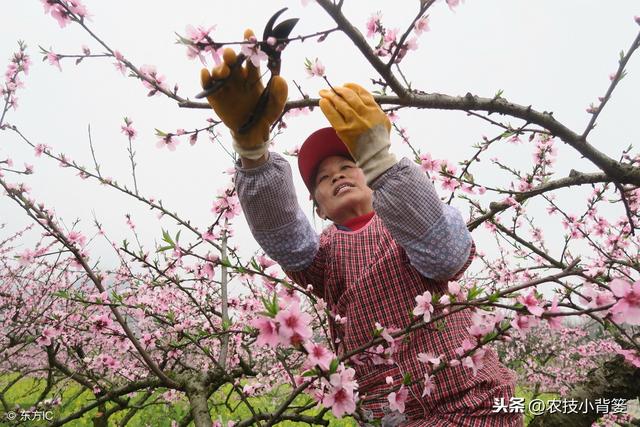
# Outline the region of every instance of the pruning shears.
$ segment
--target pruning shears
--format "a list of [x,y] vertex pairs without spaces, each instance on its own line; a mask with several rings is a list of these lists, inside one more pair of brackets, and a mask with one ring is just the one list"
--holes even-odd
[[[299,18],[294,18],[288,19],[274,26],[276,21],[288,8],[285,7],[276,12],[268,21],[264,28],[262,41],[257,43],[261,51],[265,53],[268,58],[267,67],[270,71],[271,76],[265,88],[261,94],[253,111],[247,119],[238,130],[239,133],[246,133],[251,127],[260,117],[266,107],[271,87],[272,78],[280,73],[282,51],[286,45],[286,40],[299,20]],[[212,95],[222,88],[226,83],[229,77],[211,81],[210,85],[194,97],[199,99]],[[236,62],[231,66],[232,72],[243,64],[248,57],[241,53],[237,55]]]

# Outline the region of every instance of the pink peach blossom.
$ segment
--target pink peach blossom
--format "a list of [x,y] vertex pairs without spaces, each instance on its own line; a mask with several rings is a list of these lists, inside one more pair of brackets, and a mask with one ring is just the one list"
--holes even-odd
[[530,313],[539,318],[545,310],[540,306],[540,302],[537,298],[535,294],[535,290],[533,288],[525,297],[521,296],[517,296],[517,301],[522,304],[527,308]]
[[277,327],[275,323],[272,319],[266,317],[260,316],[249,323],[254,327],[258,329],[259,333],[256,344],[260,346],[268,346],[275,349],[280,342],[280,338],[278,334]]
[[[551,329],[560,329],[562,326],[562,316],[553,316],[546,318],[548,324]],[[547,313],[552,314],[559,312],[558,307],[558,296],[554,295],[551,306],[547,311]]]
[[279,311],[275,318],[279,325],[278,333],[284,342],[291,344],[298,344],[303,342],[312,336],[312,332],[310,327],[311,317],[308,313],[302,312],[297,304],[291,304],[287,309]]
[[266,54],[261,50],[256,38],[253,35],[250,39],[251,44],[243,44],[241,50],[242,54],[244,54],[252,64],[256,67],[260,66],[260,63],[268,59]]
[[397,392],[391,392],[388,396],[388,400],[390,409],[395,411],[396,410],[401,413],[404,413],[405,409],[405,403],[408,396],[408,390],[403,384]]
[[425,373],[424,378],[424,387],[422,395],[422,397],[426,396],[430,396],[433,391],[435,387],[434,380],[434,376],[429,374],[430,373]]
[[434,368],[435,367],[439,366],[441,362],[441,356],[436,356],[431,353],[418,353],[417,359],[422,363],[427,363],[432,364]]
[[321,77],[325,77],[325,66],[320,61],[317,57],[313,62],[308,59],[305,63],[305,68],[309,78],[314,76]]
[[355,412],[356,406],[354,394],[343,388],[335,388],[325,396],[322,401],[323,406],[330,407],[334,416],[340,418],[345,414],[350,414]]
[[332,352],[321,345],[316,343],[307,342],[303,345],[308,354],[308,362],[313,366],[317,365],[324,370],[328,370],[330,366],[331,362],[335,356]]
[[419,35],[423,33],[424,32],[430,31],[429,25],[428,18],[427,16],[423,16],[415,22],[414,27],[414,31]]
[[381,17],[382,17],[381,12],[378,11],[370,17],[366,24],[367,32],[367,38],[369,38],[373,37],[376,33],[380,31],[381,27],[380,23]]
[[60,56],[52,52],[48,52],[46,56],[46,58],[50,65],[55,66],[61,71],[62,71],[61,66],[59,62]]
[[413,314],[417,316],[423,316],[424,323],[429,322],[431,315],[434,311],[434,307],[431,303],[432,299],[432,295],[429,291],[425,291],[422,295],[415,296],[415,298],[417,305],[413,310]]
[[623,322],[632,325],[640,325],[640,280],[633,283],[620,279],[615,279],[610,282],[610,287],[613,293],[618,299],[614,306],[609,310],[613,315],[613,320],[617,322]]

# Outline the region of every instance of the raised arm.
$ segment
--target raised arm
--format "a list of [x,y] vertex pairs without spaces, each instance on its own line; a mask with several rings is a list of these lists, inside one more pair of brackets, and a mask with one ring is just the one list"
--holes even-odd
[[473,254],[471,237],[458,211],[440,201],[430,180],[417,166],[407,159],[397,162],[395,156],[389,152],[390,142],[389,134],[391,125],[388,118],[375,101],[371,94],[357,84],[348,83],[341,87],[321,91],[320,107],[364,173],[368,184],[374,191],[374,209],[398,244],[404,248],[411,263],[423,276],[437,280],[448,280],[456,277],[464,270]]
[[293,183],[290,165],[283,157],[276,153],[269,153],[268,158],[263,164],[250,168],[236,165],[236,187],[241,205],[253,236],[265,252],[286,270],[297,271],[302,270],[311,264],[318,250],[319,238],[298,204]]
[[[253,236],[267,254],[282,266],[285,271],[304,272],[320,262],[318,237],[298,205],[288,162],[277,154],[268,152],[269,128],[283,111],[288,92],[287,82],[279,75],[272,76],[266,92],[259,68],[249,61],[243,66],[233,49],[227,48],[223,54],[223,62],[210,72],[206,69],[201,70],[201,86],[206,90],[208,102],[230,131],[233,138],[233,149],[240,155],[241,161],[236,167],[236,185],[240,201]],[[306,277],[299,275],[298,280],[313,282],[315,288],[319,289],[323,277]],[[244,35],[247,40],[253,36],[253,31],[247,30]]]
[[374,209],[398,244],[404,248],[413,266],[424,276],[438,280],[446,280],[451,279],[468,266],[467,262],[472,255],[472,238],[458,210],[443,203],[438,196],[431,181],[421,169],[407,158],[403,158],[400,162],[391,167],[372,184],[374,191]]

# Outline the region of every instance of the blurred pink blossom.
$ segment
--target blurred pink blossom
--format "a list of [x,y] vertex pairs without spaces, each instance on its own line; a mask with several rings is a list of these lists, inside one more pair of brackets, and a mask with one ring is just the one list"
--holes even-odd
[[113,64],[124,76],[125,74],[126,66],[123,55],[118,51],[116,51],[118,50],[114,51],[114,57],[116,58],[116,62]]
[[[553,316],[546,318],[548,324],[551,329],[560,329],[562,326],[562,316]],[[547,311],[547,313],[552,314],[559,312],[558,307],[558,296],[554,295],[551,306]]]
[[610,310],[613,315],[614,321],[627,323],[631,325],[640,325],[640,280],[633,283],[620,279],[615,279],[610,282],[610,287],[613,293],[618,299],[615,305]]
[[247,44],[243,44],[241,49],[241,53],[245,55],[251,62],[255,67],[259,67],[261,62],[268,59],[266,54],[261,50],[256,38],[253,36],[248,40],[253,43]]
[[408,396],[408,390],[403,384],[397,392],[393,392],[388,395],[388,400],[390,409],[396,411],[396,410],[401,413],[404,413],[405,409],[405,402]]
[[460,4],[460,0],[446,0],[446,2],[450,9],[453,10]]
[[61,66],[59,62],[60,56],[52,52],[48,52],[50,53],[47,53],[46,58],[50,65],[55,66],[61,71]]
[[380,10],[370,17],[366,24],[367,32],[367,37],[370,38],[374,36],[375,34],[381,30],[381,26],[380,21],[382,17]]
[[414,26],[414,30],[416,34],[420,35],[424,32],[430,31],[429,25],[428,16],[423,16],[415,22]]
[[426,396],[430,396],[433,391],[435,387],[434,380],[434,376],[429,374],[427,371],[424,376],[424,387],[422,395],[422,397]]
[[164,136],[163,136],[157,141],[156,146],[157,148],[161,148],[165,147],[169,149],[171,151],[175,151],[178,144],[179,144],[179,140],[173,137],[173,135],[169,134]]
[[137,134],[136,130],[133,128],[132,124],[132,120],[131,120],[126,117],[124,119],[125,125],[121,127],[121,132],[126,135],[130,139],[135,139]]
[[313,62],[307,59],[305,62],[305,68],[309,78],[314,76],[321,77],[325,77],[325,67],[317,57]]

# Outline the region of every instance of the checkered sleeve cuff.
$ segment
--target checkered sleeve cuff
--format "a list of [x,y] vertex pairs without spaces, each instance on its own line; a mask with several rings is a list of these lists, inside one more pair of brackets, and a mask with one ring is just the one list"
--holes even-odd
[[253,236],[265,252],[285,269],[294,271],[302,269],[313,261],[319,245],[319,238],[298,204],[289,163],[280,154],[269,152],[269,161],[255,168],[242,168],[240,163],[236,164],[236,187],[241,205]]
[[374,209],[398,244],[404,248],[413,266],[426,277],[438,280],[445,280],[455,275],[468,259],[472,240],[460,213],[454,208],[443,203],[439,198],[431,181],[421,169],[407,158],[403,158],[373,183],[374,195]]

